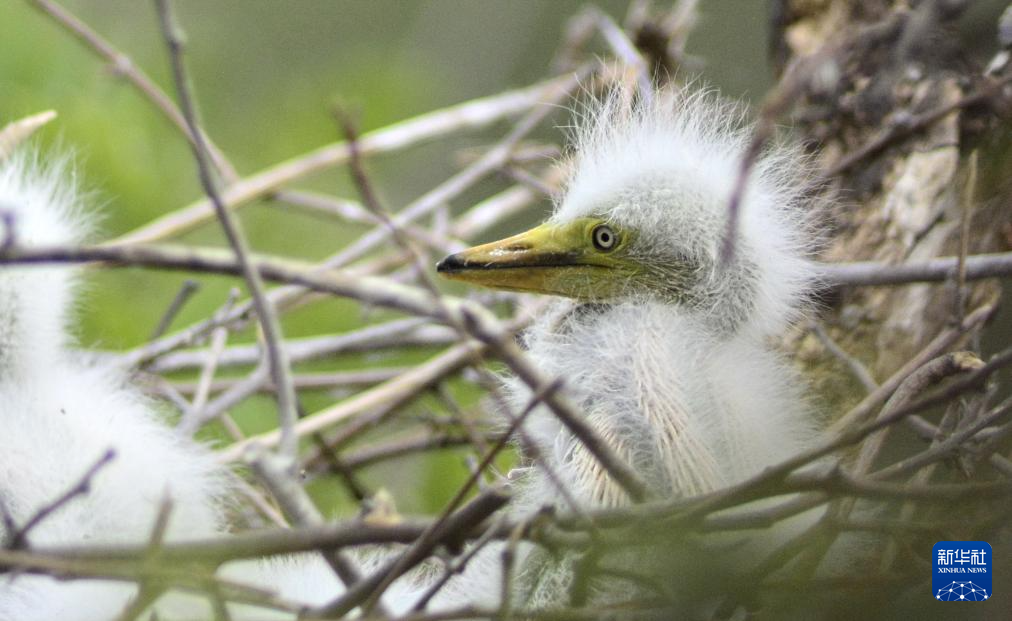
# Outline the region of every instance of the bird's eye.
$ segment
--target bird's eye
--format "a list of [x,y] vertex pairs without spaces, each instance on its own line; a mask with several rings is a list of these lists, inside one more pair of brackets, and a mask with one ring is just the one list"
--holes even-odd
[[594,228],[592,232],[592,240],[595,248],[601,251],[608,251],[614,248],[617,242],[617,236],[611,227],[602,224]]

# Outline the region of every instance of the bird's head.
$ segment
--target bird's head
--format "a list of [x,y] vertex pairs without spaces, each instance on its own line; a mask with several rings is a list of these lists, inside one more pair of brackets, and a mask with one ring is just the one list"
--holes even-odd
[[584,301],[604,301],[618,299],[628,294],[633,283],[646,280],[649,266],[636,257],[637,233],[610,220],[603,214],[580,217],[562,222],[550,221],[523,233],[468,249],[444,258],[436,267],[445,277],[498,289],[558,295]]
[[591,121],[579,131],[572,177],[550,220],[526,232],[450,255],[436,266],[444,277],[498,289],[549,294],[586,302],[613,303],[642,300],[659,301],[698,313],[723,332],[751,324],[764,332],[778,331],[791,318],[812,275],[806,256],[812,237],[801,210],[804,170],[795,150],[776,145],[758,160],[745,190],[732,260],[723,265],[718,254],[727,228],[727,208],[750,134],[739,110],[710,95],[663,91],[650,102],[629,109],[621,96],[612,96],[590,115]]

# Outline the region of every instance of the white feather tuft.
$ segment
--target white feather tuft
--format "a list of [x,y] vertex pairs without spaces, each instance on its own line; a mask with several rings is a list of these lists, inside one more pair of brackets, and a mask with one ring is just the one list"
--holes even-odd
[[[73,271],[66,268],[46,266],[1,266],[0,271],[0,380],[26,376],[45,370],[49,360],[66,346],[66,325],[73,291]],[[25,247],[80,243],[90,229],[90,221],[82,211],[69,159],[63,158],[42,164],[34,150],[20,150],[0,163],[0,216],[4,222],[1,239]]]

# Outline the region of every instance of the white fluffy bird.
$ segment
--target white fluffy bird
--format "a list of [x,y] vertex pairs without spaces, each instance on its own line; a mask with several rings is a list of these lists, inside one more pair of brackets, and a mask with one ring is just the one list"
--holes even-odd
[[[444,276],[496,288],[571,297],[540,317],[525,338],[529,354],[549,376],[563,378],[568,391],[597,430],[661,497],[690,496],[735,483],[786,457],[812,441],[814,424],[791,366],[769,347],[767,339],[782,332],[803,310],[815,267],[808,259],[812,243],[804,196],[806,167],[797,150],[776,145],[757,162],[744,193],[732,262],[722,267],[718,255],[727,226],[728,202],[751,134],[739,110],[711,95],[665,90],[648,103],[627,107],[623,96],[611,96],[579,133],[572,178],[551,219],[525,233],[448,256],[437,267]],[[546,411],[534,425],[535,436],[577,495],[591,506],[614,506],[626,502],[624,493],[599,469],[593,457]],[[514,382],[517,404],[527,401],[527,391]]]
[[[816,424],[801,394],[801,384],[792,366],[767,343],[802,313],[814,275],[803,156],[789,145],[774,145],[758,160],[745,188],[732,262],[721,266],[719,254],[727,227],[729,199],[752,133],[739,109],[709,94],[664,90],[648,102],[630,106],[624,93],[611,96],[578,132],[571,180],[549,221],[527,232],[450,255],[437,268],[446,277],[494,288],[566,297],[537,318],[524,338],[528,354],[549,377],[562,377],[564,389],[611,448],[640,474],[657,498],[680,498],[704,493],[742,481],[796,453],[816,438]],[[584,510],[628,504],[627,495],[579,441],[542,405],[527,428],[546,463]],[[519,504],[531,508],[557,503],[566,508],[544,468],[531,468]],[[532,586],[524,601],[558,601],[571,578],[557,575]],[[509,381],[515,407],[522,407],[532,396],[523,382]]]
[[[0,500],[18,528],[72,487],[107,451],[115,451],[112,461],[97,474],[89,493],[56,509],[27,533],[28,545],[79,543],[139,542],[149,538],[163,497],[174,501],[166,536],[206,536],[219,531],[223,521],[218,502],[225,489],[223,476],[209,454],[166,428],[139,392],[125,385],[122,375],[90,363],[69,351],[67,329],[73,287],[72,274],[67,268],[34,266],[0,268],[0,461]],[[75,187],[61,164],[42,165],[23,152],[0,166],[0,208],[9,214],[15,242],[27,247],[80,242],[89,226]],[[110,615],[107,601],[126,601],[132,589],[124,583],[64,582],[42,576],[5,576],[0,586],[0,619],[91,619]],[[16,534],[3,531],[5,543]]]
[[[168,428],[154,403],[144,397],[121,370],[105,367],[70,348],[69,331],[75,271],[61,266],[4,266],[0,268],[0,503],[16,530],[24,527],[41,511],[49,511],[18,543],[41,547],[80,544],[148,543],[165,500],[172,502],[163,540],[171,542],[221,536],[227,532],[225,509],[238,500],[229,473],[206,448]],[[89,228],[89,216],[71,176],[61,162],[42,162],[26,151],[0,163],[0,210],[9,216],[14,242],[26,248],[81,243]],[[101,621],[118,618],[138,591],[130,580],[63,580],[43,575],[11,573],[0,576],[0,621]],[[322,560],[311,555],[261,563],[243,562],[226,565],[220,573],[225,578],[271,590],[290,601],[319,606],[339,595],[341,584]],[[152,609],[160,620],[214,618],[207,596],[175,592],[159,599]],[[92,477],[87,492],[47,510],[111,450],[113,458]],[[233,619],[291,618],[247,605],[229,607]],[[393,609],[405,608],[413,591],[398,586],[390,594]],[[17,534],[0,520],[0,545],[12,545]]]
[[[627,108],[619,95],[606,100],[579,133],[572,178],[550,221],[528,232],[446,257],[437,267],[444,276],[487,286],[567,297],[538,318],[524,338],[530,356],[547,375],[563,377],[565,390],[612,449],[638,472],[658,498],[686,497],[740,481],[811,443],[815,429],[790,365],[766,344],[800,313],[813,274],[801,159],[793,149],[774,146],[757,163],[745,191],[733,263],[721,267],[717,255],[726,226],[727,203],[749,135],[738,110],[712,96],[664,90],[647,103]],[[65,327],[71,284],[66,267],[2,267],[0,275],[0,499],[18,524],[68,488],[110,446],[117,458],[97,475],[91,493],[70,502],[29,532],[31,545],[147,540],[163,497],[173,499],[168,539],[223,533],[222,503],[231,494],[226,475],[205,451],[164,427],[150,405],[118,373],[97,369],[68,350]],[[539,409],[527,425],[546,462],[533,465],[518,493],[516,515],[558,502],[559,494],[540,466],[550,466],[582,508],[621,506],[628,499],[588,452],[546,409]],[[22,156],[0,167],[0,208],[13,213],[17,243],[37,245],[79,242],[83,228],[77,196],[57,167],[38,167]],[[102,619],[117,613],[135,590],[125,583],[59,582],[49,577],[20,575],[0,582],[0,619]],[[327,602],[339,587],[319,563],[300,562],[283,570],[253,565],[246,572],[290,595],[296,582],[309,603]],[[480,555],[436,604],[498,600],[499,557],[493,550]],[[543,570],[526,551],[518,589],[526,588],[534,604],[558,602],[569,577],[531,578]],[[159,610],[160,619],[194,613],[199,602],[179,600]],[[524,405],[531,395],[520,382],[507,381],[515,404]]]

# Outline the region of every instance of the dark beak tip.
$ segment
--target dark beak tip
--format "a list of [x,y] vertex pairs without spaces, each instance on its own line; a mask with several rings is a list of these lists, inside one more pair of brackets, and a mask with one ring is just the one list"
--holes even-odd
[[459,254],[452,254],[439,261],[436,265],[436,271],[440,273],[456,271],[465,268],[465,262],[460,258]]

